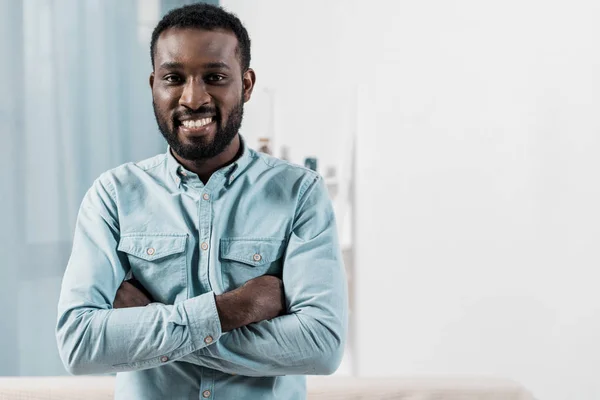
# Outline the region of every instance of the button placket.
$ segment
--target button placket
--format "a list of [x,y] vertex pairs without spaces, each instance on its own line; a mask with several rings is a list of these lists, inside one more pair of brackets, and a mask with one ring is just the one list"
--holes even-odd
[[213,371],[207,368],[202,368],[201,379],[202,384],[201,389],[201,396],[206,399],[213,397],[214,387],[214,377]]
[[216,175],[213,175],[207,184],[203,187],[202,192],[198,200],[199,222],[199,226],[200,255],[199,259],[198,272],[199,284],[204,292],[212,290],[209,280],[209,270],[211,250],[211,245],[210,241],[211,233],[212,209],[211,193],[214,188]]

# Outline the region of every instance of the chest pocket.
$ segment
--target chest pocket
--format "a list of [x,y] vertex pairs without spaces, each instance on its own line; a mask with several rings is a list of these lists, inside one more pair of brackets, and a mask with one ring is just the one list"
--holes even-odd
[[285,242],[283,239],[259,238],[225,238],[220,240],[220,247],[219,252],[221,267],[222,284],[225,291],[229,291],[239,287],[249,280],[264,275],[272,275],[281,278],[282,274],[282,257],[285,247]]
[[156,301],[166,304],[172,304],[187,298],[187,284],[186,251],[187,234],[147,234],[131,234],[121,238],[118,247],[119,251],[126,253],[134,276],[150,293]]

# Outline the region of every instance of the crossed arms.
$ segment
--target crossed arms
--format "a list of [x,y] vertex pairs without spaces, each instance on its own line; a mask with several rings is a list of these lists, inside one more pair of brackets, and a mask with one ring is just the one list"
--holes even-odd
[[77,221],[72,254],[64,276],[58,308],[57,341],[60,355],[67,370],[73,374],[89,374],[139,370],[156,367],[171,362],[181,361],[246,376],[271,376],[293,374],[329,374],[335,371],[343,354],[347,322],[346,282],[340,257],[333,212],[323,184],[319,177],[305,193],[295,219],[285,254],[282,280],[272,277],[261,277],[250,281],[238,289],[219,295],[209,292],[173,305],[155,303],[147,304],[142,292],[123,281],[128,271],[126,256],[116,250],[119,240],[119,226],[116,203],[108,181],[97,180],[84,198]]

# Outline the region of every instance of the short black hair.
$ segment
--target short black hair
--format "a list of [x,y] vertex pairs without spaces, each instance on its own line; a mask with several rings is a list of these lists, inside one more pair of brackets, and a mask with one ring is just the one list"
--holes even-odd
[[238,40],[237,53],[243,73],[249,68],[251,59],[250,50],[250,39],[247,31],[237,16],[227,11],[220,7],[204,3],[197,3],[170,10],[159,22],[152,33],[150,51],[152,66],[154,69],[154,55],[156,47],[156,43],[161,33],[170,28],[194,28],[212,31],[220,29],[227,30],[233,32]]

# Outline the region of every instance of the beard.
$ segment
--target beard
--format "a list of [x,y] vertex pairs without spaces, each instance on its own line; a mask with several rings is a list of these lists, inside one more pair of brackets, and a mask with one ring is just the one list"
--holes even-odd
[[[244,102],[242,97],[239,103],[232,109],[226,123],[223,124],[222,113],[217,109],[204,106],[193,112],[174,114],[171,123],[172,129],[170,129],[166,118],[162,117],[153,100],[153,106],[155,117],[160,131],[163,136],[173,151],[184,159],[198,161],[212,158],[223,152],[227,148],[239,131],[243,117],[243,108]],[[184,116],[192,116],[195,114],[215,114],[216,132],[212,140],[205,137],[201,137],[193,138],[191,143],[183,143],[178,136],[177,132],[181,123],[179,119]]]

